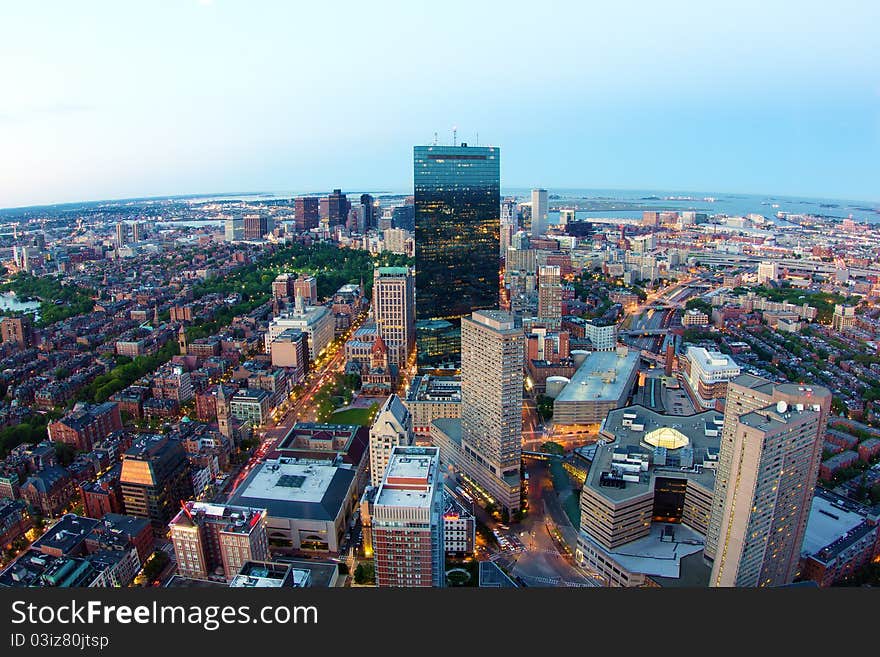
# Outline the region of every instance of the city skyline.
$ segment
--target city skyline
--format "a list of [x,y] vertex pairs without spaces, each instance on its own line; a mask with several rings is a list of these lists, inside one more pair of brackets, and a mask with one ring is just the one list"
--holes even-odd
[[[505,148],[504,186],[684,189],[876,200],[879,88],[875,42],[870,32],[880,10],[867,2],[848,2],[830,17],[819,2],[801,3],[797,12],[753,1],[737,8],[695,7],[587,8],[568,4],[542,8],[493,4],[447,7],[445,16],[467,16],[467,26],[490,25],[510,36],[509,47],[496,47],[497,39],[474,39],[425,7],[402,5],[394,19],[349,3],[343,9],[349,19],[335,24],[343,46],[335,53],[323,48],[323,29],[299,30],[295,40],[281,38],[288,25],[330,25],[329,8],[247,8],[223,0],[191,1],[146,10],[105,4],[88,11],[58,3],[46,14],[43,5],[7,8],[7,24],[41,25],[39,40],[26,30],[14,31],[0,48],[9,100],[0,116],[0,137],[6,146],[0,207],[253,189],[331,189],[342,180],[359,189],[408,188],[408,145],[429,142],[436,131],[441,144],[450,143],[456,126],[459,140]],[[536,27],[547,33],[541,49],[518,47],[515,36]],[[441,37],[453,47],[434,50],[423,47]],[[322,90],[330,79],[337,80],[337,98]],[[516,93],[530,80],[539,80],[531,94]],[[781,25],[792,36],[782,44],[778,39]],[[304,64],[317,50],[321,64]],[[224,47],[234,37],[240,48]]]

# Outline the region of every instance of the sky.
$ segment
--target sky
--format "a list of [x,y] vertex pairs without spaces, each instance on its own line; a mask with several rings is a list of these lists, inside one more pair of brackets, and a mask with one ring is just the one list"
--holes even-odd
[[604,1],[392,1],[148,0],[0,2],[0,207],[131,197],[252,191],[411,190],[413,144],[451,143],[454,126],[460,141],[500,147],[502,187],[611,188],[770,194],[880,201],[880,3],[875,0]]

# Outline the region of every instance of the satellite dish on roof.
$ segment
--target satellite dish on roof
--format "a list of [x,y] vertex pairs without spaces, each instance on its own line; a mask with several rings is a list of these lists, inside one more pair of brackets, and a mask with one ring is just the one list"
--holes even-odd
[[788,407],[787,403],[783,400],[780,400],[777,404],[776,408],[779,413],[784,413],[787,411]]

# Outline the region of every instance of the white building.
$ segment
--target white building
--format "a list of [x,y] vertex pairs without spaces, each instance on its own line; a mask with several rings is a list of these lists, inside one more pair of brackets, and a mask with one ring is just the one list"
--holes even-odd
[[371,484],[378,487],[382,482],[393,448],[397,446],[408,446],[413,444],[413,436],[412,415],[397,395],[391,395],[387,399],[375,418],[370,430],[369,446],[370,452]]
[[323,306],[305,306],[301,297],[297,295],[294,312],[284,313],[274,318],[269,325],[265,338],[265,347],[267,352],[271,352],[272,341],[288,329],[298,329],[308,335],[309,355],[310,361],[314,361],[326,348],[333,340],[335,336],[335,318],[328,308]]
[[547,232],[549,217],[548,195],[546,189],[533,189],[531,193],[531,237],[539,237]]
[[716,351],[709,351],[704,348],[689,345],[684,354],[686,361],[687,381],[692,391],[704,406],[711,406],[715,399],[720,399],[725,396],[728,382],[741,374],[741,368],[733,359],[726,355]]
[[613,323],[602,324],[595,321],[585,321],[584,328],[585,335],[591,342],[595,351],[612,351],[616,349],[617,343],[617,325]]
[[760,286],[768,282],[778,280],[779,274],[778,263],[774,261],[768,261],[759,263],[757,273],[757,282]]

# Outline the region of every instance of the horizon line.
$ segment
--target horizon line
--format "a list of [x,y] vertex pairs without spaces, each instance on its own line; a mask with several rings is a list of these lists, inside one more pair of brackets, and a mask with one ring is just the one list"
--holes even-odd
[[[324,192],[290,192],[286,190],[257,190],[232,192],[182,193],[75,200],[0,207],[0,212],[19,211],[44,208],[56,208],[60,206],[70,205],[104,203],[118,203],[136,201],[177,200],[203,198],[208,199],[224,197],[249,196],[273,196],[280,199],[289,195],[291,199],[300,196],[316,196],[331,192],[336,188],[332,188]],[[680,188],[634,187],[581,187],[564,185],[550,186],[508,185],[500,190],[517,190],[545,189],[550,193],[556,190],[608,191],[624,192],[628,191],[677,193],[710,195],[751,196],[760,197],[817,200],[850,201],[880,205],[880,199],[871,199],[847,198],[836,196],[814,196],[780,193],[731,191],[704,191]],[[411,191],[392,190],[366,191],[362,190],[346,192],[343,188],[343,194],[353,194],[368,193],[392,196],[401,195],[412,195]],[[878,206],[874,211],[880,211]]]

